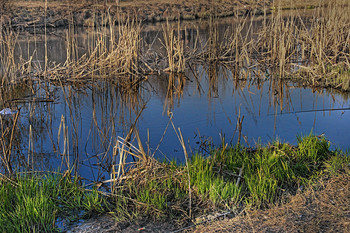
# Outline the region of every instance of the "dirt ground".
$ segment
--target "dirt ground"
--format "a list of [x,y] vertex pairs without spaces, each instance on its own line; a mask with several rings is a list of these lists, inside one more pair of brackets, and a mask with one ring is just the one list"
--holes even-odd
[[106,25],[109,20],[122,21],[135,18],[143,22],[156,22],[163,21],[167,19],[172,20],[190,20],[208,17],[210,15],[215,15],[219,17],[238,15],[242,15],[253,10],[257,13],[262,13],[264,9],[270,9],[271,4],[271,0],[261,1],[251,1],[255,3],[250,4],[246,1],[242,0],[215,0],[203,1],[193,0],[185,1],[157,0],[138,1],[134,0],[122,1],[118,5],[115,1],[111,2],[99,1],[102,3],[90,3],[96,1],[49,1],[45,7],[44,1],[11,1],[7,0],[8,4],[4,8],[1,20],[17,28],[24,29],[31,27],[54,27],[67,26],[72,20],[76,26],[91,26]]
[[309,233],[320,232],[350,232],[350,174],[343,174],[328,180],[323,180],[314,188],[298,194],[294,196],[285,204],[273,207],[267,210],[250,211],[246,211],[244,215],[232,219],[219,221],[213,223],[207,226],[200,226],[193,232],[262,232],[266,233],[279,232],[305,232]]
[[107,24],[110,20],[119,21],[124,21],[134,17],[143,22],[157,22],[167,20],[191,20],[205,18],[211,15],[222,17],[238,15],[243,15],[252,12],[259,14],[267,13],[279,6],[286,9],[297,7],[300,8],[311,8],[326,4],[328,0],[323,0],[319,1],[315,0],[298,0],[294,1],[286,0],[211,0],[204,1],[194,0],[182,0],[178,1],[168,0],[129,0],[113,1],[98,1],[86,0],[78,1],[74,0],[60,1],[48,1],[46,6],[44,1],[23,1],[0,0],[7,4],[0,4],[0,21],[2,22],[23,30],[30,28],[51,27],[59,27],[66,26],[71,22],[78,26],[95,26]]
[[90,219],[83,221],[78,224],[73,225],[73,226],[66,230],[66,233],[116,233],[114,232],[123,233],[148,233],[152,232],[163,233],[176,231],[173,225],[165,222],[161,223],[153,223],[148,221],[135,223],[123,223],[121,224],[116,222],[112,217],[108,216],[101,216],[99,217]]
[[341,174],[332,178],[322,180],[313,187],[288,198],[287,202],[278,206],[274,206],[265,210],[246,210],[239,216],[210,222],[205,225],[198,225],[184,231],[178,231],[174,226],[169,223],[153,223],[147,222],[136,224],[117,224],[112,218],[104,216],[95,219],[91,219],[72,227],[66,232],[73,233],[87,233],[100,232],[104,233],[111,232],[193,232],[197,233],[206,232],[247,232],[282,233],[286,232],[291,233],[303,232],[307,233],[322,232],[350,232],[350,174]]

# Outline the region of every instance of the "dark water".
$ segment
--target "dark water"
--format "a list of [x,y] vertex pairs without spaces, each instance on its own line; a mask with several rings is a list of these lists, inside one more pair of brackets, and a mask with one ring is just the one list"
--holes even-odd
[[[323,134],[332,142],[334,147],[348,148],[350,139],[350,109],[349,95],[321,89],[317,90],[299,87],[291,82],[276,81],[265,78],[257,80],[243,81],[238,81],[233,78],[231,72],[221,67],[197,66],[193,67],[194,72],[188,71],[185,77],[172,77],[166,74],[159,76],[150,76],[135,93],[124,93],[111,82],[97,81],[86,86],[73,85],[57,86],[45,83],[36,84],[33,92],[28,86],[18,91],[21,99],[32,100],[35,96],[49,99],[54,102],[19,102],[15,105],[21,108],[18,141],[24,164],[35,170],[43,168],[53,170],[78,165],[79,174],[83,177],[94,180],[108,178],[113,150],[118,136],[125,137],[139,112],[144,107],[136,126],[145,149],[153,153],[165,132],[164,138],[155,156],[159,158],[175,159],[184,162],[184,154],[174,130],[171,125],[165,131],[172,113],[172,120],[176,128],[180,128],[189,151],[199,150],[203,140],[220,146],[223,137],[227,143],[238,141],[238,133],[236,129],[238,115],[244,116],[242,134],[245,139],[241,139],[245,145],[254,146],[256,142],[266,143],[277,139],[283,142],[295,144],[297,135],[305,135],[311,132],[317,135]],[[48,45],[48,56],[51,61],[63,62],[66,58],[64,37],[51,36]],[[43,40],[35,41],[30,38],[20,46],[23,51],[35,51],[38,64],[42,64]],[[159,33],[151,30],[144,34],[151,38]],[[175,79],[173,88],[169,88],[169,81]],[[65,35],[59,30],[56,34]]]

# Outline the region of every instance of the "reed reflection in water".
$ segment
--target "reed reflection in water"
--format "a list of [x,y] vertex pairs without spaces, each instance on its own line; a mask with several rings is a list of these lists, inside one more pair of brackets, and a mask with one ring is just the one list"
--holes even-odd
[[[107,79],[92,79],[66,83],[42,80],[27,83],[18,91],[19,85],[10,88],[7,95],[1,95],[1,106],[21,108],[19,120],[16,124],[16,137],[14,150],[18,152],[17,165],[26,166],[33,170],[44,169],[70,168],[83,177],[95,180],[101,180],[111,172],[112,152],[118,136],[125,137],[141,111],[135,127],[139,133],[142,142],[149,147],[147,151],[159,158],[184,160],[183,151],[174,131],[170,128],[163,134],[169,122],[170,115],[175,126],[180,128],[187,145],[192,151],[200,149],[203,141],[219,145],[223,137],[234,144],[238,139],[237,119],[244,119],[242,123],[242,142],[252,146],[260,139],[263,143],[279,138],[295,144],[297,134],[308,134],[312,131],[316,134],[325,133],[328,139],[343,147],[347,147],[349,127],[349,102],[347,94],[340,94],[323,90],[306,89],[295,84],[280,79],[249,64],[252,52],[249,48],[251,38],[241,34],[252,34],[256,30],[254,21],[245,21],[231,27],[231,33],[240,37],[227,43],[223,42],[228,32],[211,20],[203,30],[190,28],[178,29],[172,36],[175,42],[184,43],[195,58],[186,60],[188,67],[182,73],[151,72],[128,88],[121,88],[119,80],[110,78],[108,70],[101,69],[99,75]],[[104,56],[109,51],[118,51],[108,46],[113,37],[109,38],[103,33],[92,31],[81,37],[76,35],[74,29],[69,28],[65,35],[69,37],[65,56],[71,61],[79,59],[85,47],[92,54],[98,43],[101,47],[100,51]],[[146,38],[142,45],[135,46],[135,51],[140,47],[146,54],[151,53],[160,59],[156,64],[160,71],[165,68],[159,55],[167,52],[157,36],[163,35],[159,32],[147,31],[142,36]],[[27,47],[23,46],[23,51],[28,51],[28,58],[38,46],[33,42],[26,41]],[[36,54],[34,59],[41,62],[40,54]],[[60,40],[57,48],[61,51],[63,46]],[[227,56],[237,58],[232,61],[227,61]],[[8,143],[2,136],[3,146]],[[159,141],[163,142],[155,153]],[[135,77],[137,69],[132,65]],[[85,76],[97,73],[90,71]],[[95,55],[96,60],[102,57]],[[101,68],[106,64],[101,62]],[[80,66],[85,71],[86,66]],[[56,61],[62,60],[59,56]],[[113,60],[108,60],[113,65]],[[135,36],[139,36],[139,30]]]
[[[2,106],[16,106],[21,108],[17,129],[15,133],[18,155],[18,166],[29,166],[32,170],[45,169],[70,168],[83,177],[95,180],[105,179],[111,170],[112,152],[118,136],[126,136],[140,111],[144,108],[136,124],[141,140],[152,155],[157,146],[169,121],[169,112],[173,114],[173,124],[180,128],[187,146],[192,150],[200,149],[200,143],[210,137],[210,142],[219,146],[221,138],[225,135],[227,141],[235,143],[238,139],[236,124],[238,115],[244,116],[242,135],[245,140],[240,142],[253,146],[256,141],[260,140],[264,143],[277,138],[294,143],[298,134],[308,134],[312,131],[316,134],[325,133],[328,139],[345,148],[349,140],[346,136],[349,129],[349,111],[345,109],[333,111],[331,109],[349,108],[348,96],[322,90],[315,91],[273,78],[268,81],[257,79],[239,81],[232,77],[232,71],[222,67],[193,65],[193,71],[182,75],[164,74],[160,76],[151,76],[141,85],[131,90],[127,91],[108,81],[93,82],[87,86],[68,85],[59,87],[51,84],[35,84],[24,87],[24,91],[12,90],[12,95],[2,96]],[[174,131],[169,127],[155,156],[159,158],[175,159],[180,161],[184,159],[183,152]]]

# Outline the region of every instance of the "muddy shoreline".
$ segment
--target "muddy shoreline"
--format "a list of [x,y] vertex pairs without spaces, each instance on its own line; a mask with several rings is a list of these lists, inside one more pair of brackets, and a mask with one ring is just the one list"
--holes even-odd
[[[118,3],[92,3],[89,1],[85,1],[78,3],[71,1],[64,2],[50,1],[45,6],[45,2],[33,1],[13,1],[5,0],[6,4],[0,5],[0,24],[19,30],[30,30],[34,28],[40,29],[45,28],[53,28],[66,27],[72,24],[81,27],[89,27],[108,26],[112,20],[115,23],[124,22],[130,20],[137,20],[143,23],[153,23],[166,21],[207,19],[210,15],[220,18],[234,16],[241,16],[249,14],[260,15],[272,13],[278,6],[283,9],[300,8],[311,9],[323,5],[315,0],[295,1],[293,6],[283,0],[276,1],[270,0],[249,2],[242,0],[227,0],[219,1],[217,0],[205,1],[192,0],[188,1],[181,1],[176,3],[164,0],[158,1],[121,1]],[[326,1],[322,4],[326,6]]]
[[71,4],[49,3],[45,9],[45,2],[38,2],[22,4],[20,2],[16,2],[7,6],[2,10],[1,19],[2,25],[7,25],[18,30],[26,30],[32,28],[54,28],[67,26],[73,22],[75,26],[81,26],[85,27],[107,25],[112,21],[117,23],[126,21],[132,19],[136,19],[144,23],[152,23],[164,21],[205,19],[212,15],[217,17],[240,16],[251,13],[258,14],[270,13],[271,1],[269,0],[264,3],[257,3],[253,6],[244,1],[238,0],[226,0],[218,2],[190,2],[169,3],[165,2],[161,3],[155,2],[126,3],[116,4],[93,4],[89,3],[79,4]]

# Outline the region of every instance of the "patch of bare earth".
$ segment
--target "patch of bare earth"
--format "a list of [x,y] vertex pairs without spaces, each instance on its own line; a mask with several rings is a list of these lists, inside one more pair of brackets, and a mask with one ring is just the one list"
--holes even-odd
[[[7,0],[1,0],[7,3],[1,18],[1,22],[8,24],[14,27],[24,29],[36,27],[55,27],[66,26],[71,22],[79,26],[91,26],[106,25],[110,19],[117,21],[123,21],[135,18],[143,22],[157,22],[167,20],[190,20],[209,17],[211,15],[222,17],[242,15],[252,12],[256,14],[261,14],[277,7],[282,7],[283,9],[300,8],[310,8],[327,5],[332,0],[298,0],[294,1],[286,0],[253,0],[249,1],[241,0],[213,0],[209,1],[191,0],[182,0],[178,1],[166,0],[142,0],[144,1],[132,0],[121,1],[101,0],[95,1],[89,0],[75,1],[77,0],[57,1],[48,1],[46,6],[44,1],[27,1],[19,0],[15,1]],[[0,6],[0,10],[5,7]],[[112,17],[106,17],[107,14]]]
[[312,233],[317,232],[350,232],[350,174],[342,174],[338,176],[327,180],[323,180],[316,186],[307,190],[303,193],[299,193],[291,197],[287,203],[264,210],[248,210],[241,216],[236,217],[232,219],[228,219],[215,222],[206,226],[199,226],[193,232],[264,232],[268,233],[277,232],[308,232]]
[[288,0],[275,0],[273,4],[275,7],[279,6],[286,9],[293,8],[309,8],[323,6],[330,4],[334,0],[292,0],[294,1]]
[[109,216],[102,216],[93,218],[76,224],[67,230],[65,231],[68,233],[115,233],[115,232],[122,233],[144,233],[153,232],[160,233],[171,232],[175,230],[174,225],[169,222],[158,222],[158,223],[147,221],[142,222],[142,221],[130,223],[128,222],[119,223],[113,218]]
[[214,0],[210,1],[188,0],[173,1],[169,0],[156,0],[138,1],[134,0],[124,1],[90,1],[86,0],[80,1],[48,1],[47,5],[42,1],[13,1],[7,0],[11,10],[7,10],[6,17],[2,21],[15,27],[24,29],[34,27],[52,27],[67,26],[69,22],[74,22],[75,25],[82,26],[91,26],[106,25],[110,19],[114,21],[123,21],[135,18],[143,22],[155,22],[167,20],[189,20],[209,17],[211,15],[215,15],[219,17],[223,17],[235,15],[243,15],[251,11],[262,14],[264,8],[267,9],[271,6],[272,0],[258,1],[230,0]]

